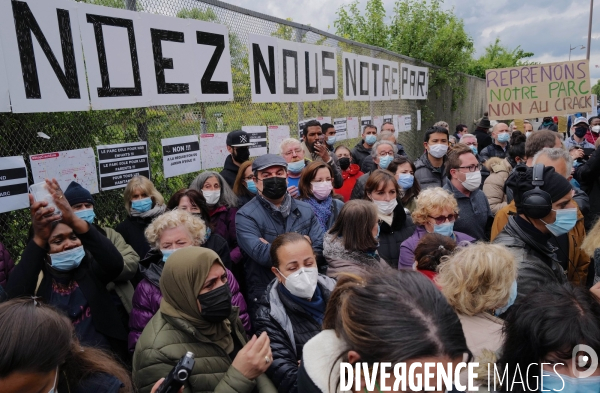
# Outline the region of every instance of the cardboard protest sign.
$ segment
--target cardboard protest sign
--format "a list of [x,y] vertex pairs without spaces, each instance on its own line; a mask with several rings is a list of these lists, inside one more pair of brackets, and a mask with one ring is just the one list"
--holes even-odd
[[486,75],[487,98],[489,118],[498,120],[513,119],[524,119],[548,116],[563,115],[576,112],[588,112],[592,110],[592,105],[590,93],[590,73],[588,60],[578,60],[576,61],[531,65],[510,68],[487,70]]

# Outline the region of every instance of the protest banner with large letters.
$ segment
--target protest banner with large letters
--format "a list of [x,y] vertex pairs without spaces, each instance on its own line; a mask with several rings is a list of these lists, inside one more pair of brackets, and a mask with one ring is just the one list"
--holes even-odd
[[13,113],[36,112],[81,111],[92,109],[114,109],[233,100],[233,93],[228,28],[224,25],[188,19],[182,19],[64,0],[0,0],[0,37],[2,45],[5,70],[0,67],[0,111],[6,111],[3,75],[5,71]]
[[538,118],[538,117],[564,115],[577,112],[588,112],[592,110],[592,105],[590,93],[590,76],[588,59],[575,61],[529,65],[510,68],[486,70],[486,78],[488,113],[490,119],[504,120]]

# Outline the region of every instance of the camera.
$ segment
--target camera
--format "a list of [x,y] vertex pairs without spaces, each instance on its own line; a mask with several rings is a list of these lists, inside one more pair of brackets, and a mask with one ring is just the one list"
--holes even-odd
[[193,352],[187,352],[180,360],[167,376],[163,382],[159,387],[156,393],[177,393],[188,379],[195,363]]

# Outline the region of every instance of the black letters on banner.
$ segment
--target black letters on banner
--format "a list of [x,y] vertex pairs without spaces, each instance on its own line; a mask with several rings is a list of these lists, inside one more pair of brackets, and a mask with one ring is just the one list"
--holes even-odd
[[306,93],[309,94],[319,94],[318,71],[318,54],[316,53],[314,54],[315,58],[314,66],[315,68],[315,78],[316,82],[315,86],[310,86],[310,52],[305,51],[305,71]]
[[[334,53],[327,51],[321,51],[322,57],[322,73],[323,77],[330,77],[332,80],[332,88],[323,88],[323,94],[330,95],[336,93],[336,87],[337,81],[333,78],[335,78],[335,72],[336,71],[324,68],[326,64],[325,59],[334,59]],[[324,83],[321,84],[324,85]]]
[[[97,88],[99,97],[142,96],[142,91],[141,80],[137,52],[134,30],[133,21],[128,19],[117,18],[90,14],[86,14],[87,22],[93,24],[102,83],[102,88]],[[102,29],[103,25],[127,28],[132,68],[134,87],[111,87],[109,77],[107,60]]]
[[426,97],[426,93],[424,90],[426,75],[424,71],[419,71],[418,74],[418,90],[417,94],[423,97]]
[[197,44],[215,46],[215,50],[201,79],[201,88],[203,94],[229,94],[227,82],[217,81],[213,81],[211,80],[214,73],[225,48],[225,41],[223,35],[198,31],[196,32],[197,38]]
[[165,69],[173,69],[173,58],[164,58],[162,51],[162,41],[167,41],[184,43],[184,33],[182,32],[163,30],[151,28],[150,31],[151,36],[155,70],[157,87],[158,94],[189,94],[189,85],[184,83],[166,83],[165,76]]
[[356,93],[356,59],[352,59],[352,68],[350,65],[349,59],[345,59],[345,64],[346,76],[345,74],[346,82],[346,96],[350,96],[350,85],[352,85],[353,94],[355,97]]
[[374,73],[374,96],[377,97],[377,74],[379,70],[379,64],[375,63],[372,64],[372,69]]
[[393,95],[398,94],[398,90],[396,89],[394,89],[394,81],[398,80],[395,78],[398,78],[394,76],[394,74],[398,74],[398,69],[393,67],[392,67],[391,71],[392,89],[392,93]]
[[[369,96],[369,82],[370,84],[369,77],[369,63],[360,61],[359,66],[359,70],[360,76],[359,80],[360,84],[360,95],[363,96]],[[367,84],[367,88],[363,90],[363,81],[366,80]],[[363,71],[366,67],[366,76]]]
[[390,73],[390,69],[389,65],[384,64],[383,66],[382,75],[383,76],[382,81],[382,96],[390,96],[389,81],[390,81],[389,77]]
[[[282,52],[283,60],[283,72],[284,90],[284,94],[299,94],[298,75],[298,55],[297,51],[288,50],[284,48]],[[287,84],[287,77],[288,71],[286,58],[290,57],[294,59],[294,74],[295,86],[290,88]]]
[[260,78],[259,73],[259,67],[262,72],[270,92],[272,94],[276,94],[276,74],[275,65],[274,46],[268,46],[268,59],[269,65],[268,70],[261,52],[259,44],[252,44],[253,54],[253,64],[255,87],[256,94],[261,94]]
[[26,98],[31,99],[41,99],[41,94],[31,34],[33,33],[50,64],[68,98],[73,99],[81,99],[74,51],[69,11],[57,8],[57,16],[60,35],[64,67],[64,74],[40,27],[26,2],[12,0],[12,6],[23,78]]

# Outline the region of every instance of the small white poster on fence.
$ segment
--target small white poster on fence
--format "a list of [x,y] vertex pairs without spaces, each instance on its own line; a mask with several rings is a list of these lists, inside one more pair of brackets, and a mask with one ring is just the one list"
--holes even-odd
[[348,117],[346,118],[347,122],[347,133],[348,139],[352,139],[357,138],[361,135],[359,119],[358,117]]
[[387,123],[388,122],[393,124],[393,115],[383,115],[383,123]]
[[372,124],[376,127],[377,127],[378,132],[380,131],[384,121],[383,120],[383,116],[373,116],[372,120]]
[[267,154],[267,126],[242,126],[242,130],[248,133],[249,137],[249,142],[254,144],[249,147],[250,155],[252,157],[257,157],[262,155]]
[[393,120],[392,121],[394,125],[395,131],[396,138],[399,132],[403,132],[405,131],[404,128],[403,116],[399,115],[394,115],[392,116]]
[[320,122],[321,125],[326,124],[324,123],[332,124],[332,118],[328,116],[320,116],[315,119]]
[[417,110],[417,131],[420,131],[421,129],[421,110]]
[[127,187],[127,183],[134,177],[139,175],[144,176],[150,179],[150,174],[148,156],[147,142],[136,142],[132,143],[128,143],[97,146],[98,159],[99,165],[100,187],[103,191]]
[[168,178],[201,170],[200,149],[198,138],[195,134],[190,136],[186,136],[162,139],[161,140],[163,155],[163,163],[164,177]]
[[404,124],[404,130],[407,131],[411,131],[412,129],[412,119],[411,115],[405,115],[403,116]]
[[334,118],[333,120],[333,124],[336,131],[336,139],[339,141],[347,139],[348,135],[347,128],[347,118]]
[[202,163],[202,169],[209,169],[223,167],[224,162],[229,153],[227,149],[226,142],[227,133],[217,133],[213,134],[200,134],[200,143]]
[[87,148],[40,154],[30,156],[30,161],[34,183],[42,182],[46,179],[56,178],[62,190],[66,189],[73,180],[93,194],[99,192],[96,168],[96,163],[93,148]]
[[14,156],[12,157],[0,157],[0,213],[6,212],[29,207],[28,190],[28,181],[26,165],[22,156]]
[[268,150],[270,154],[280,154],[280,145],[283,140],[290,137],[290,129],[288,125],[269,125],[268,128]]

